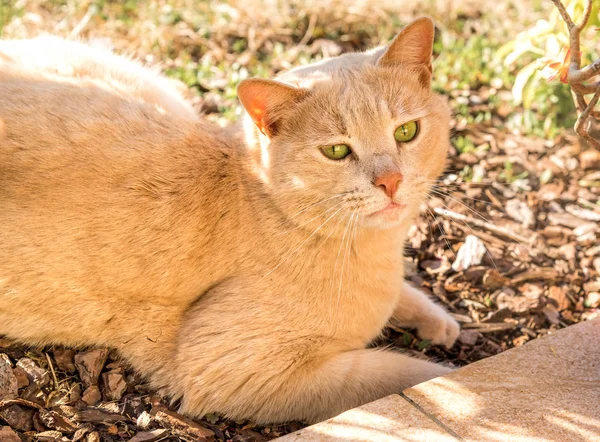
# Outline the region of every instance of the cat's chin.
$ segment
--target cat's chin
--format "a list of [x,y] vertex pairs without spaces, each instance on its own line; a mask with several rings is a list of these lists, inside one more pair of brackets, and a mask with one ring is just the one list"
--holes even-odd
[[368,215],[364,220],[364,224],[369,227],[383,229],[387,229],[397,227],[405,221],[406,215],[406,204],[391,202],[387,206]]

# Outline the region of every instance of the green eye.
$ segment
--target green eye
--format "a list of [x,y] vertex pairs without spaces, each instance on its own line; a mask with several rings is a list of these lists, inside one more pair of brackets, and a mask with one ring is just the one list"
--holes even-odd
[[333,160],[339,160],[343,159],[348,156],[351,152],[350,147],[344,144],[338,144],[336,145],[322,147],[321,149],[325,156]]
[[415,138],[418,132],[419,127],[417,121],[410,121],[400,126],[395,130],[394,135],[396,141],[401,142],[406,142],[410,141]]

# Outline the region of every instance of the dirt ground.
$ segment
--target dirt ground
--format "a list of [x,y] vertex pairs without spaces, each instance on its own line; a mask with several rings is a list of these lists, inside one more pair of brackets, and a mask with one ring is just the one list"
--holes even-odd
[[[95,41],[135,55],[150,64],[159,63],[167,74],[187,84],[189,97],[200,112],[224,125],[239,117],[240,109],[235,97],[235,85],[245,76],[271,76],[281,69],[352,50],[360,50],[388,40],[405,22],[425,12],[435,18],[440,28],[440,54],[434,63],[435,88],[447,95],[456,114],[452,122],[453,145],[446,170],[412,230],[405,254],[412,270],[410,280],[431,294],[461,322],[462,331],[454,348],[444,349],[418,339],[413,331],[391,325],[373,346],[391,346],[416,357],[432,359],[459,367],[496,354],[556,330],[600,315],[600,154],[579,141],[571,129],[574,112],[561,86],[548,86],[528,109],[515,105],[511,92],[517,70],[494,60],[494,50],[539,19],[548,16],[549,7],[538,2],[494,2],[493,15],[483,2],[405,2],[401,8],[388,2],[262,3],[222,2],[152,1],[18,1],[1,3],[0,16],[4,37],[19,38],[46,32]],[[0,400],[0,441],[170,441],[181,440],[264,441],[301,428],[299,423],[260,428],[249,422],[233,422],[211,414],[196,423],[176,413],[177,406],[151,389],[109,349],[74,350],[59,348],[28,348],[0,338],[0,388],[16,381],[17,396]]]

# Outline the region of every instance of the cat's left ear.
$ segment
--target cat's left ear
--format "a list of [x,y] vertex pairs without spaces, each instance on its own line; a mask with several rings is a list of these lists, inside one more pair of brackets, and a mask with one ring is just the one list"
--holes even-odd
[[248,79],[242,81],[239,85],[237,90],[238,96],[243,106],[258,128],[264,135],[271,137],[277,133],[278,123],[282,115],[289,107],[294,105],[308,95],[308,90],[291,86],[277,81],[261,79]]
[[433,21],[427,17],[422,17],[415,20],[403,29],[388,46],[383,54],[377,62],[377,65],[389,67],[398,66],[413,66],[416,68],[424,68],[429,72],[428,78],[423,78],[429,86],[432,69],[431,62],[435,30]]

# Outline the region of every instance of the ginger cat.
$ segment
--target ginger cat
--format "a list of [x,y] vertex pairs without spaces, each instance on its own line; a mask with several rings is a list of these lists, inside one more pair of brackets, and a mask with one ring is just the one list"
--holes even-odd
[[[443,171],[449,142],[449,109],[445,99],[431,92],[431,59],[434,27],[430,19],[421,18],[408,25],[387,47],[362,54],[350,54],[287,72],[276,81],[252,79],[240,83],[238,95],[248,114],[246,125],[225,130],[167,104],[184,102],[167,82],[135,83],[148,74],[113,57],[95,58],[93,52],[78,66],[86,75],[57,72],[55,60],[40,64],[30,62],[35,53],[23,48],[9,53],[10,42],[1,44],[0,68],[0,334],[34,345],[113,346],[158,388],[181,402],[181,411],[195,417],[212,411],[265,424],[290,420],[317,421],[448,372],[448,368],[391,351],[365,348],[393,316],[436,344],[452,345],[458,334],[458,323],[424,294],[403,282],[403,242],[433,179]],[[155,89],[132,88],[130,84],[144,84]]]

